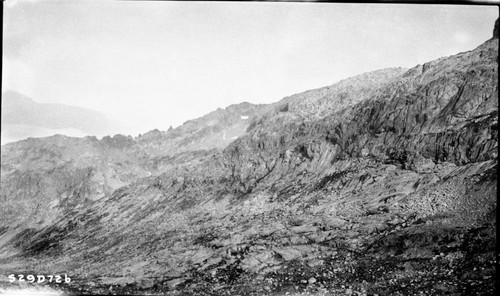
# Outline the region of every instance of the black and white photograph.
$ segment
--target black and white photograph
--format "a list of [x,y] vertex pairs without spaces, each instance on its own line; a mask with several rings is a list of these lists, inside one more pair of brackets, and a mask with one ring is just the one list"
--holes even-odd
[[498,258],[497,240],[498,90],[499,7],[497,1],[420,2],[220,1],[3,0],[0,211],[0,295],[68,296],[85,295],[246,296],[455,296],[496,295]]

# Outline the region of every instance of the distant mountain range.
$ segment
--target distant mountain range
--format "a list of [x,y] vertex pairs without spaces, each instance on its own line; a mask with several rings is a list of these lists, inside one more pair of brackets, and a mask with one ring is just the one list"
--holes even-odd
[[39,103],[24,95],[13,91],[9,91],[2,94],[2,116],[1,121],[2,143],[3,144],[31,137],[43,137],[58,134],[81,137],[87,135],[98,135],[102,136],[109,124],[105,116],[97,111],[85,108],[52,103]]

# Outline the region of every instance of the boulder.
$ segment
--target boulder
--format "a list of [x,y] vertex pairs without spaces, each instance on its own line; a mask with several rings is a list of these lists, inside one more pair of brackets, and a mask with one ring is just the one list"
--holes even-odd
[[281,256],[281,258],[285,261],[289,261],[303,257],[302,256],[302,254],[300,250],[296,248],[292,247],[283,247],[279,248],[275,248],[274,250],[277,254]]
[[422,173],[430,172],[434,169],[435,165],[435,163],[430,159],[424,157],[420,155],[418,155],[412,160],[411,169],[417,172]]

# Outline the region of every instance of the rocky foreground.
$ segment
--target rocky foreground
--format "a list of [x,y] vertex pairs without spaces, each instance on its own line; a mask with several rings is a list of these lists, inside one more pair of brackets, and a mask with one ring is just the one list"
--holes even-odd
[[[496,275],[496,210],[498,146],[498,38],[492,38],[476,49],[407,69],[393,68],[360,75],[323,88],[288,97],[273,105],[257,106],[246,104],[218,111],[175,130],[164,132],[155,131],[137,138],[118,136],[103,139],[55,137],[29,140],[2,146],[2,164],[0,226],[0,287],[16,287],[6,279],[8,274],[69,274],[73,281],[69,284],[51,284],[58,289],[75,294],[254,295],[494,295]],[[199,150],[205,140],[211,150]]]

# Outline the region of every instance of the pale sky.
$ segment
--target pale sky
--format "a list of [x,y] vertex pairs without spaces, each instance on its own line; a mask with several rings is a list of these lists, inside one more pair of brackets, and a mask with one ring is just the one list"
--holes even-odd
[[272,103],[292,94],[328,85],[351,76],[387,67],[411,67],[438,58],[473,49],[491,37],[498,10],[496,6],[299,3],[125,1],[102,1],[6,0],[4,4],[2,91],[13,90],[24,94],[41,103],[59,103],[95,109],[126,126],[126,130],[115,131],[133,135],[156,128],[164,130],[203,115],[218,108],[245,101],[253,103]]

